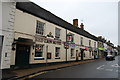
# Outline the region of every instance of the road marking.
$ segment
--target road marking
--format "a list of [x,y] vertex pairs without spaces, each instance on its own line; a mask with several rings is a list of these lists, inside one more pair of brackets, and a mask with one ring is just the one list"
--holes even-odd
[[48,72],[49,71],[45,71],[43,72],[37,73],[33,75],[30,75],[29,78],[30,78],[43,74]]
[[[28,76],[28,78],[30,78],[43,74],[49,72],[54,72],[52,71],[46,71],[38,73],[37,73],[33,75]],[[62,69],[58,69],[54,71],[60,70]]]
[[116,72],[119,72],[117,69]]
[[120,72],[119,70],[116,70],[116,72]]
[[113,71],[113,69],[106,69],[106,71]]
[[119,68],[120,66],[117,64],[115,64],[110,66],[114,67]]
[[103,65],[97,68],[99,70],[105,69],[101,67],[104,67],[106,65]]

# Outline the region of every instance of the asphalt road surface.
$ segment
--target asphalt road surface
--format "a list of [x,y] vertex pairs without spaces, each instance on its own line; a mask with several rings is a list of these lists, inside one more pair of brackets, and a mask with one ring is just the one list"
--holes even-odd
[[120,55],[118,58],[118,56],[114,59],[116,60],[110,61],[106,61],[105,59],[101,59],[93,62],[80,64],[80,65],[70,67],[64,68],[61,69],[48,72],[35,76],[34,78],[117,78],[119,77],[118,73],[119,75],[119,68],[120,66],[119,61]]

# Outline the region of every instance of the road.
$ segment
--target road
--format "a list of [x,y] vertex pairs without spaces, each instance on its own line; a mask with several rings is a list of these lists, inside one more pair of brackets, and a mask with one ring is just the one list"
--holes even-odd
[[64,68],[57,70],[52,71],[44,73],[44,72],[41,74],[34,77],[35,78],[118,78],[118,76],[119,70],[118,70],[120,66],[118,65],[120,65],[119,62],[118,63],[120,57],[116,57],[115,60],[111,61],[107,61],[104,59],[100,59],[93,62],[87,63],[82,64],[75,66]]

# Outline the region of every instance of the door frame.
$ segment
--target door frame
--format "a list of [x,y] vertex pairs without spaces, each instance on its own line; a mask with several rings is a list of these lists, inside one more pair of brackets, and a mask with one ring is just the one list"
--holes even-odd
[[81,60],[84,60],[84,51],[85,50],[81,49]]
[[76,61],[80,60],[79,59],[79,52],[80,51],[76,50]]
[[[26,66],[29,65],[30,58],[31,46],[29,45],[17,44],[16,45],[16,51],[15,62],[15,66],[20,66],[18,67],[22,66]],[[29,51],[25,53],[22,53],[24,54],[28,57],[25,58],[29,60],[26,60],[26,64],[19,65],[18,59],[20,59],[17,57],[21,56],[19,54],[21,53],[18,53],[19,49],[17,52],[17,48],[21,47],[19,46],[25,46],[25,49],[28,49]],[[21,55],[23,56],[25,55]],[[21,61],[21,63],[22,63],[22,62]]]

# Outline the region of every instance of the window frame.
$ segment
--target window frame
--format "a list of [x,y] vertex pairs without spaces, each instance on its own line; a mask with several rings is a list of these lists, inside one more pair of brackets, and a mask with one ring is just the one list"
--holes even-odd
[[[36,44],[35,47],[35,51],[34,58],[43,58],[44,56],[44,45],[42,44]],[[42,56],[41,57],[37,57],[35,56],[36,52],[36,45],[42,46]]]
[[91,47],[91,40],[89,40],[89,47]]
[[[36,22],[36,34],[39,35],[44,36],[45,34],[45,23],[38,20]],[[42,33],[44,34],[40,34],[40,30],[38,33],[37,30],[41,28],[38,28],[38,23],[44,24],[43,25],[43,30],[41,30],[41,33],[44,32]]]
[[[55,30],[55,36],[56,39],[60,39],[61,37],[61,29],[56,27]],[[59,35],[58,37],[58,32],[56,32],[57,31],[59,31]],[[56,35],[57,35],[57,36],[56,37]]]
[[[55,58],[60,58],[60,47],[55,47]],[[59,56],[56,56],[56,53],[59,53]],[[59,49],[59,52],[57,52],[57,49]]]
[[80,45],[83,45],[83,37],[81,37],[80,40]]
[[96,48],[96,42],[94,42],[94,48]]
[[[70,49],[71,57],[71,58],[75,56],[75,49],[73,48]],[[72,51],[73,49],[73,53]],[[72,56],[72,54],[73,54],[73,55]]]

